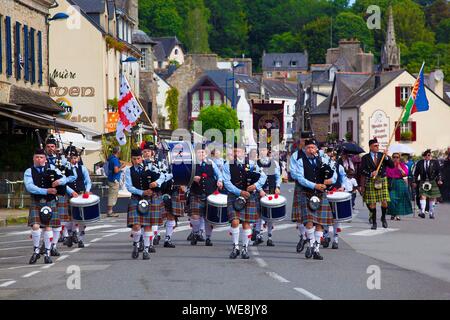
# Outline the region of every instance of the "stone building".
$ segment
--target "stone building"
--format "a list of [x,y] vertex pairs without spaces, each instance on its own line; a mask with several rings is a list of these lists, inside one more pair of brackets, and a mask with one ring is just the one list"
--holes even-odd
[[372,53],[365,53],[361,48],[361,44],[359,40],[355,39],[340,39],[338,48],[331,48],[327,50],[326,59],[326,64],[330,64],[336,66],[337,71],[344,72],[372,72],[374,68],[374,57]]
[[383,71],[389,71],[396,70],[400,69],[400,49],[396,43],[393,14],[392,13],[392,8],[390,5],[389,10],[389,14],[388,27],[385,42],[381,54],[381,65]]

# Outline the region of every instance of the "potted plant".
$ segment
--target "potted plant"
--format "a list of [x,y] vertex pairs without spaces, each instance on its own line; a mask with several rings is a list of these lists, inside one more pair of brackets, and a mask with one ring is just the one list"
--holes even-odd
[[402,142],[403,141],[411,141],[412,137],[412,132],[410,131],[404,131],[406,132],[402,132],[400,136]]
[[347,132],[345,135],[346,141],[351,142],[353,139],[352,134],[351,132]]

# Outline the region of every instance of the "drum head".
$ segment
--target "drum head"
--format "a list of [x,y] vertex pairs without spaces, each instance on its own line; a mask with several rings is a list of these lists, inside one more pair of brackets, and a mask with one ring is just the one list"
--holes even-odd
[[275,195],[266,195],[265,197],[261,198],[261,204],[267,207],[279,207],[285,205],[287,201],[285,197],[281,195],[278,195],[278,197],[275,197]]
[[70,204],[74,206],[89,206],[97,203],[101,200],[100,199],[97,195],[91,194],[90,194],[88,198],[84,198],[80,195],[79,197],[70,199]]
[[227,195],[223,194],[214,195],[214,194],[207,197],[207,202],[215,206],[227,206]]
[[330,201],[342,201],[346,200],[351,199],[351,194],[346,192],[334,192],[330,194],[327,194],[327,199]]

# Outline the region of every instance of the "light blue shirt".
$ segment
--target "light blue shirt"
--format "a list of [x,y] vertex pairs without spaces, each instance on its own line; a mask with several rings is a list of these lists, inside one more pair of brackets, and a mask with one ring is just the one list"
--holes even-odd
[[[127,189],[130,193],[142,196],[145,190],[141,190],[134,187],[132,183],[131,174],[131,168],[127,168],[125,172],[125,184]],[[160,174],[160,176],[156,181],[158,187],[161,187],[162,183],[166,180],[164,174]],[[157,169],[152,163],[151,166],[151,170],[160,173]],[[141,166],[142,170],[145,170],[145,167]],[[138,170],[138,166],[135,166],[135,169]]]
[[[70,166],[71,171],[72,169],[73,174],[74,175],[67,178],[74,181],[68,181],[68,183],[72,183],[73,182],[78,178],[77,173],[76,166],[77,166],[80,166],[82,171],[83,177],[83,181],[86,191],[86,192],[90,192],[90,191],[92,187],[92,183],[87,168],[81,165],[78,164],[75,166],[71,165]],[[68,194],[71,195],[75,191],[68,186],[66,188]]]
[[[30,194],[39,195],[47,195],[48,193],[46,188],[42,188],[35,185],[32,176],[32,170],[33,169],[29,168],[25,171],[24,176],[24,184],[26,189]],[[63,175],[61,176],[63,177],[58,180],[60,185],[66,185],[67,181],[67,178],[56,169],[54,165],[50,165],[50,169],[55,170],[56,170],[58,174]]]
[[223,158],[212,158],[212,160],[216,165],[219,169],[221,171],[223,171],[224,162],[225,162]]
[[[239,197],[242,190],[241,190],[234,185],[232,184],[231,180],[230,165],[228,161],[224,163],[223,172],[223,174],[224,184],[227,191]],[[257,191],[261,190],[265,183],[267,178],[266,174],[262,171],[256,163],[252,161],[249,162],[250,168],[250,170],[253,170],[261,173],[261,175],[259,179],[255,184]],[[237,163],[245,164],[241,161],[237,160]]]
[[[212,159],[208,159],[208,158],[204,160],[205,164],[211,164],[214,171],[214,175],[215,179],[219,182],[223,182],[224,180],[223,175],[221,171],[214,161]],[[203,163],[199,163],[200,165]]]
[[[48,155],[47,158],[50,165],[56,165],[56,161],[57,157],[54,155]],[[61,162],[62,166],[67,166],[68,164],[68,162],[64,155],[61,155]]]
[[[275,176],[276,182],[276,186],[277,188],[281,188],[282,179],[281,176],[281,171],[280,166],[278,162],[272,159],[271,159],[275,164],[274,174]],[[267,176],[270,173],[266,171],[271,168],[261,168]]]
[[[290,161],[291,177],[295,180],[299,182],[301,186],[311,189],[315,188],[316,183],[313,182],[306,179],[304,175],[304,169],[303,160],[301,156],[299,160],[297,160],[297,150],[292,156]],[[333,184],[335,183],[337,179],[337,174],[335,170],[331,179]]]

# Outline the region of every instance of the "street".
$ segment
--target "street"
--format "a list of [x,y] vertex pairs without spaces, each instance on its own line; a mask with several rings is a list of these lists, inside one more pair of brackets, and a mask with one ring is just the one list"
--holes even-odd
[[[32,247],[29,228],[23,226],[0,228],[0,299],[177,299],[186,300],[219,299],[283,300],[290,299],[362,299],[377,300],[408,299],[450,299],[450,236],[448,232],[450,204],[438,204],[436,220],[407,217],[399,221],[388,220],[389,228],[371,231],[368,224],[368,210],[363,206],[359,195],[353,221],[344,224],[338,250],[320,249],[325,261],[305,260],[304,253],[298,254],[295,249],[298,238],[296,226],[289,220],[294,184],[284,184],[281,191],[288,199],[288,218],[276,224],[273,234],[274,247],[267,247],[265,243],[250,248],[250,260],[230,260],[228,256],[231,249],[228,227],[216,228],[213,233],[213,247],[205,247],[203,242],[193,247],[186,239],[190,229],[187,218],[181,219],[173,237],[176,248],[164,248],[161,242],[149,261],[131,259],[132,246],[129,229],[125,228],[126,213],[122,213],[120,218],[104,218],[100,222],[88,227],[86,234],[86,247],[80,250],[75,244],[71,249],[59,244],[60,257],[53,257],[54,265],[45,265],[42,258],[34,265],[28,265]],[[80,270],[79,287],[74,288],[72,278],[75,270]],[[369,279],[373,274],[374,270],[379,270],[379,286]]]

